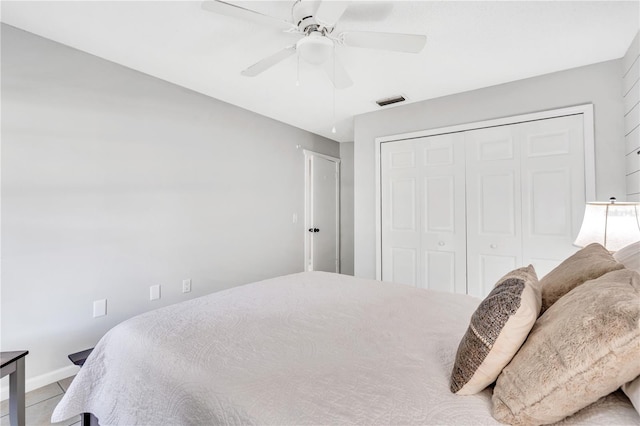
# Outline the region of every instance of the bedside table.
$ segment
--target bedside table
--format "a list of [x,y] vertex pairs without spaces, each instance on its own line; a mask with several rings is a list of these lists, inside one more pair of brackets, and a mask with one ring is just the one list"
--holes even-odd
[[28,351],[13,351],[11,352],[0,352],[0,378],[10,374],[10,396],[9,400],[10,408],[10,426],[25,426],[25,397],[24,358],[28,353]]

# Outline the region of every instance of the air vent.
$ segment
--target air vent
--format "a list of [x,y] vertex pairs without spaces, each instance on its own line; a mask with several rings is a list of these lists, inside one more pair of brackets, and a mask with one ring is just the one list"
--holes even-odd
[[400,95],[388,98],[375,101],[381,107],[405,101],[406,99],[404,96]]

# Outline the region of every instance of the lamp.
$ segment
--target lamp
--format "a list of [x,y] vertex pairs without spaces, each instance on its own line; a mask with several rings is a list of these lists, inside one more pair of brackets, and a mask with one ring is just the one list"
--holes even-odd
[[640,241],[640,203],[626,202],[617,202],[613,196],[609,202],[590,202],[586,204],[583,222],[579,233],[574,243],[575,246],[582,247],[595,242],[599,243],[612,253],[633,242]]
[[319,65],[325,63],[330,58],[334,51],[334,46],[333,41],[318,31],[314,31],[298,41],[296,45],[296,49],[301,57],[307,62],[314,65]]

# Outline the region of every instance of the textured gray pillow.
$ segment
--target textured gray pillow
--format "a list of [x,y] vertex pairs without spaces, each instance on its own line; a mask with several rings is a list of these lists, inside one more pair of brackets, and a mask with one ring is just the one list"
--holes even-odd
[[530,265],[511,272],[501,278],[490,293],[481,303],[472,316],[469,327],[459,345],[451,377],[450,387],[451,391],[460,395],[475,394],[494,382],[502,370],[509,362],[523,343],[538,317],[541,302],[539,285],[534,267]]
[[640,273],[624,269],[608,273],[599,278],[580,285],[560,299],[539,318],[524,344],[498,377],[493,395],[493,416],[499,421],[515,425],[546,424],[558,421],[589,405],[640,375]]
[[609,272],[623,268],[625,266],[616,261],[608,251],[601,245],[597,243],[592,243],[577,252],[565,260],[557,267],[550,272],[540,280],[542,295],[542,302],[541,315],[545,311],[555,302],[574,288],[589,280],[595,279]]

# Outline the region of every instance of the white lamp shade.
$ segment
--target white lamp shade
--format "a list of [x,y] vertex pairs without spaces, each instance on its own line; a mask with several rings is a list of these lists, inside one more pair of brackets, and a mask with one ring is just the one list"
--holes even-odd
[[574,243],[575,246],[583,247],[595,242],[601,244],[608,250],[612,252],[617,251],[627,245],[640,240],[640,228],[639,203],[609,202],[592,202],[586,204],[585,212],[583,222],[579,233]]
[[325,62],[333,55],[334,49],[333,41],[317,32],[312,32],[307,36],[299,40],[296,45],[296,49],[299,54],[305,61],[314,65],[319,65]]

